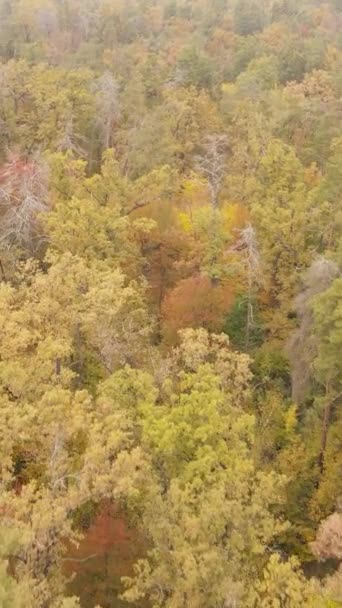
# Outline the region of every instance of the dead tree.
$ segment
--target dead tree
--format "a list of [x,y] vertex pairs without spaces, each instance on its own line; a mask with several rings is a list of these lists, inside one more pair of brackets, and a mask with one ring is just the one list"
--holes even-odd
[[85,143],[84,139],[80,135],[76,134],[74,126],[74,120],[71,114],[66,121],[62,135],[60,139],[57,144],[57,150],[60,151],[65,152],[69,151],[80,157],[85,157],[86,153],[84,148],[82,147],[82,143]]
[[[219,199],[219,195],[225,172],[227,149],[227,138],[225,134],[221,135],[215,134],[207,137],[202,147],[204,152],[196,157],[196,162],[198,170],[205,178],[207,182],[210,196],[212,210],[211,217],[211,225],[210,230],[214,236],[217,232],[217,227],[220,220],[218,211]],[[211,285],[214,287],[220,285],[220,278],[217,276],[211,276]],[[217,256],[215,252],[211,260],[213,268],[217,262]]]
[[311,545],[314,554],[318,559],[322,561],[332,558],[342,560],[342,514],[339,512],[335,512],[322,521],[317,532],[316,539]]
[[253,303],[253,295],[255,286],[261,284],[260,258],[255,231],[252,225],[249,225],[240,232],[241,236],[241,240],[245,247],[244,249],[247,272],[247,316],[246,321],[245,344],[246,349],[248,349],[250,341],[251,332],[255,325],[255,321]]
[[288,342],[286,349],[291,363],[292,397],[296,403],[300,403],[305,397],[312,382],[313,362],[317,354],[317,346],[315,338],[313,334],[313,324],[312,301],[315,296],[327,290],[333,281],[339,275],[339,269],[335,263],[321,257],[314,261],[308,270],[304,279],[303,289],[296,299],[294,307],[299,321],[298,326]]
[[48,178],[46,165],[39,160],[25,161],[17,157],[13,157],[0,174],[0,213],[2,217],[0,229],[0,246],[4,249],[19,248],[33,255],[39,246],[42,236],[39,229],[39,214],[48,210],[48,203],[47,184]]
[[227,136],[223,134],[224,135],[214,135],[208,136],[203,146],[203,154],[197,157],[197,163],[200,173],[206,178],[210,194],[212,206],[215,210],[218,206],[218,198],[225,172],[228,141]]
[[260,255],[258,247],[256,235],[254,227],[249,223],[245,228],[239,231],[239,238],[233,247],[229,250],[230,252],[239,253],[243,256],[246,269],[247,281],[247,311],[245,337],[245,348],[248,349],[250,342],[251,333],[256,324],[253,303],[255,289],[262,285],[263,281],[261,269]]
[[97,124],[101,133],[101,142],[105,150],[112,145],[112,136],[113,128],[120,118],[119,95],[119,90],[117,82],[109,71],[107,71],[96,81],[95,85],[97,112]]

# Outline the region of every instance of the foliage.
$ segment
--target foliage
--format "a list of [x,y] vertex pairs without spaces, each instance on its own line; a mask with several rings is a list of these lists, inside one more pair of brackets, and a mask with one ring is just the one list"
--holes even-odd
[[169,342],[174,342],[178,330],[190,327],[196,328],[203,327],[212,331],[218,331],[222,328],[224,316],[231,305],[234,295],[229,285],[224,285],[213,286],[207,277],[195,276],[188,279],[184,279],[178,283],[172,291],[165,297],[162,308],[163,322],[163,331],[165,339]]
[[341,379],[341,166],[341,14],[337,0],[159,0],[62,0],[0,0],[0,516],[0,604],[7,608],[76,608],[81,604],[68,587],[63,566],[69,544],[78,542],[97,508],[100,514],[105,500],[118,502],[124,517],[141,529],[145,553],[124,579],[124,599],[166,608],[291,608],[332,608],[341,605],[341,570],[314,564],[319,579],[308,581],[305,562],[339,555],[342,448]]
[[[135,570],[136,578],[125,582],[129,589],[123,596],[128,599],[136,600],[147,595],[158,606],[186,606],[189,598],[196,607],[219,602],[233,602],[241,598],[272,537],[283,528],[283,524],[274,518],[270,509],[273,504],[281,499],[282,478],[272,474],[259,473],[255,470],[250,445],[253,440],[253,418],[241,408],[245,391],[245,378],[248,373],[247,360],[243,355],[229,353],[227,339],[213,336],[211,348],[206,333],[202,331],[184,334],[181,349],[186,357],[193,353],[192,371],[178,371],[174,384],[170,385],[156,416],[151,405],[144,406],[143,440],[149,447],[157,476],[155,489],[145,508],[144,521],[154,546],[147,561],[138,562]],[[211,358],[217,352],[215,363],[203,363],[206,352]],[[234,380],[227,375],[232,366],[236,368]],[[208,577],[216,582],[212,588],[204,584]]]
[[[224,331],[229,337],[235,347],[241,350],[244,350],[246,346],[246,334],[248,299],[246,294],[236,296],[232,309],[226,317],[224,327]],[[258,317],[258,313],[254,309],[253,316],[253,324],[250,336],[249,337],[249,348],[254,348],[261,345],[263,338],[263,331],[261,321]],[[255,300],[252,305],[255,309]]]

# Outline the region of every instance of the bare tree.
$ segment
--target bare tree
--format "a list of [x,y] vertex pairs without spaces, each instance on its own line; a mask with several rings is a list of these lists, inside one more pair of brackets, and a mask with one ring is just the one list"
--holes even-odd
[[299,322],[298,327],[290,339],[287,345],[287,351],[291,364],[292,386],[292,396],[295,402],[301,402],[304,398],[310,386],[312,379],[312,366],[317,350],[316,341],[312,331],[313,329],[312,299],[317,295],[326,291],[333,281],[339,274],[338,266],[333,262],[321,257],[313,262],[304,279],[304,284],[302,292],[298,295],[295,301],[295,308]]
[[64,130],[62,135],[60,139],[57,144],[57,151],[70,151],[81,157],[85,157],[85,150],[82,146],[82,138],[75,133],[73,116],[71,114],[65,124]]
[[208,136],[203,146],[204,151],[203,154],[197,157],[197,162],[199,170],[207,180],[210,193],[212,206],[216,209],[218,205],[218,198],[225,172],[226,161],[228,142],[227,136],[223,134],[219,135],[212,135]]
[[263,281],[260,258],[260,254],[254,227],[249,223],[245,228],[239,231],[240,236],[234,246],[230,248],[229,252],[240,252],[244,257],[244,261],[247,272],[247,316],[246,321],[245,344],[246,349],[249,347],[251,332],[256,326],[253,304],[255,289],[262,285]]
[[245,257],[247,269],[247,315],[246,324],[245,345],[247,350],[249,346],[251,331],[255,326],[255,322],[253,304],[253,298],[255,286],[260,285],[262,282],[260,267],[260,256],[255,231],[252,225],[248,224],[247,227],[241,230],[241,238],[245,245]]
[[117,82],[109,71],[106,71],[96,82],[95,86],[97,110],[97,122],[99,129],[100,127],[102,144],[105,149],[110,147],[112,140],[112,133],[114,125],[120,119],[119,95],[119,91]]
[[15,155],[0,174],[0,212],[2,216],[0,231],[0,244],[1,248],[19,247],[32,253],[36,250],[40,243],[41,233],[40,235],[38,215],[48,210],[47,196],[47,166],[39,159],[28,162],[24,161]]
[[325,560],[331,558],[342,559],[342,514],[338,512],[335,512],[326,519],[321,522],[317,534],[315,542],[311,543],[311,547],[315,555],[321,560]]

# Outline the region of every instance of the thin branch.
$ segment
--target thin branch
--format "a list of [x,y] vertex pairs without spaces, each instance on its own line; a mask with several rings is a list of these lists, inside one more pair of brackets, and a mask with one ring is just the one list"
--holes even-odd
[[62,560],[60,561],[66,562],[64,561],[79,563],[83,563],[98,556],[98,553],[94,553],[84,558],[76,558],[68,557],[62,558]]

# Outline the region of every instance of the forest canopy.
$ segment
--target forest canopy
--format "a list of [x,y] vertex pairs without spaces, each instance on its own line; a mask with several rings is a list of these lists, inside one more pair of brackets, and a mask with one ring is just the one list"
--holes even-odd
[[[0,0],[0,608],[95,608],[100,601],[102,608],[337,608],[342,605],[342,69],[342,4],[336,0]],[[117,556],[120,585],[113,591],[109,573],[100,572],[85,588],[72,582],[66,565],[98,515],[106,504],[119,509],[126,526],[139,538],[136,559],[125,569]]]

